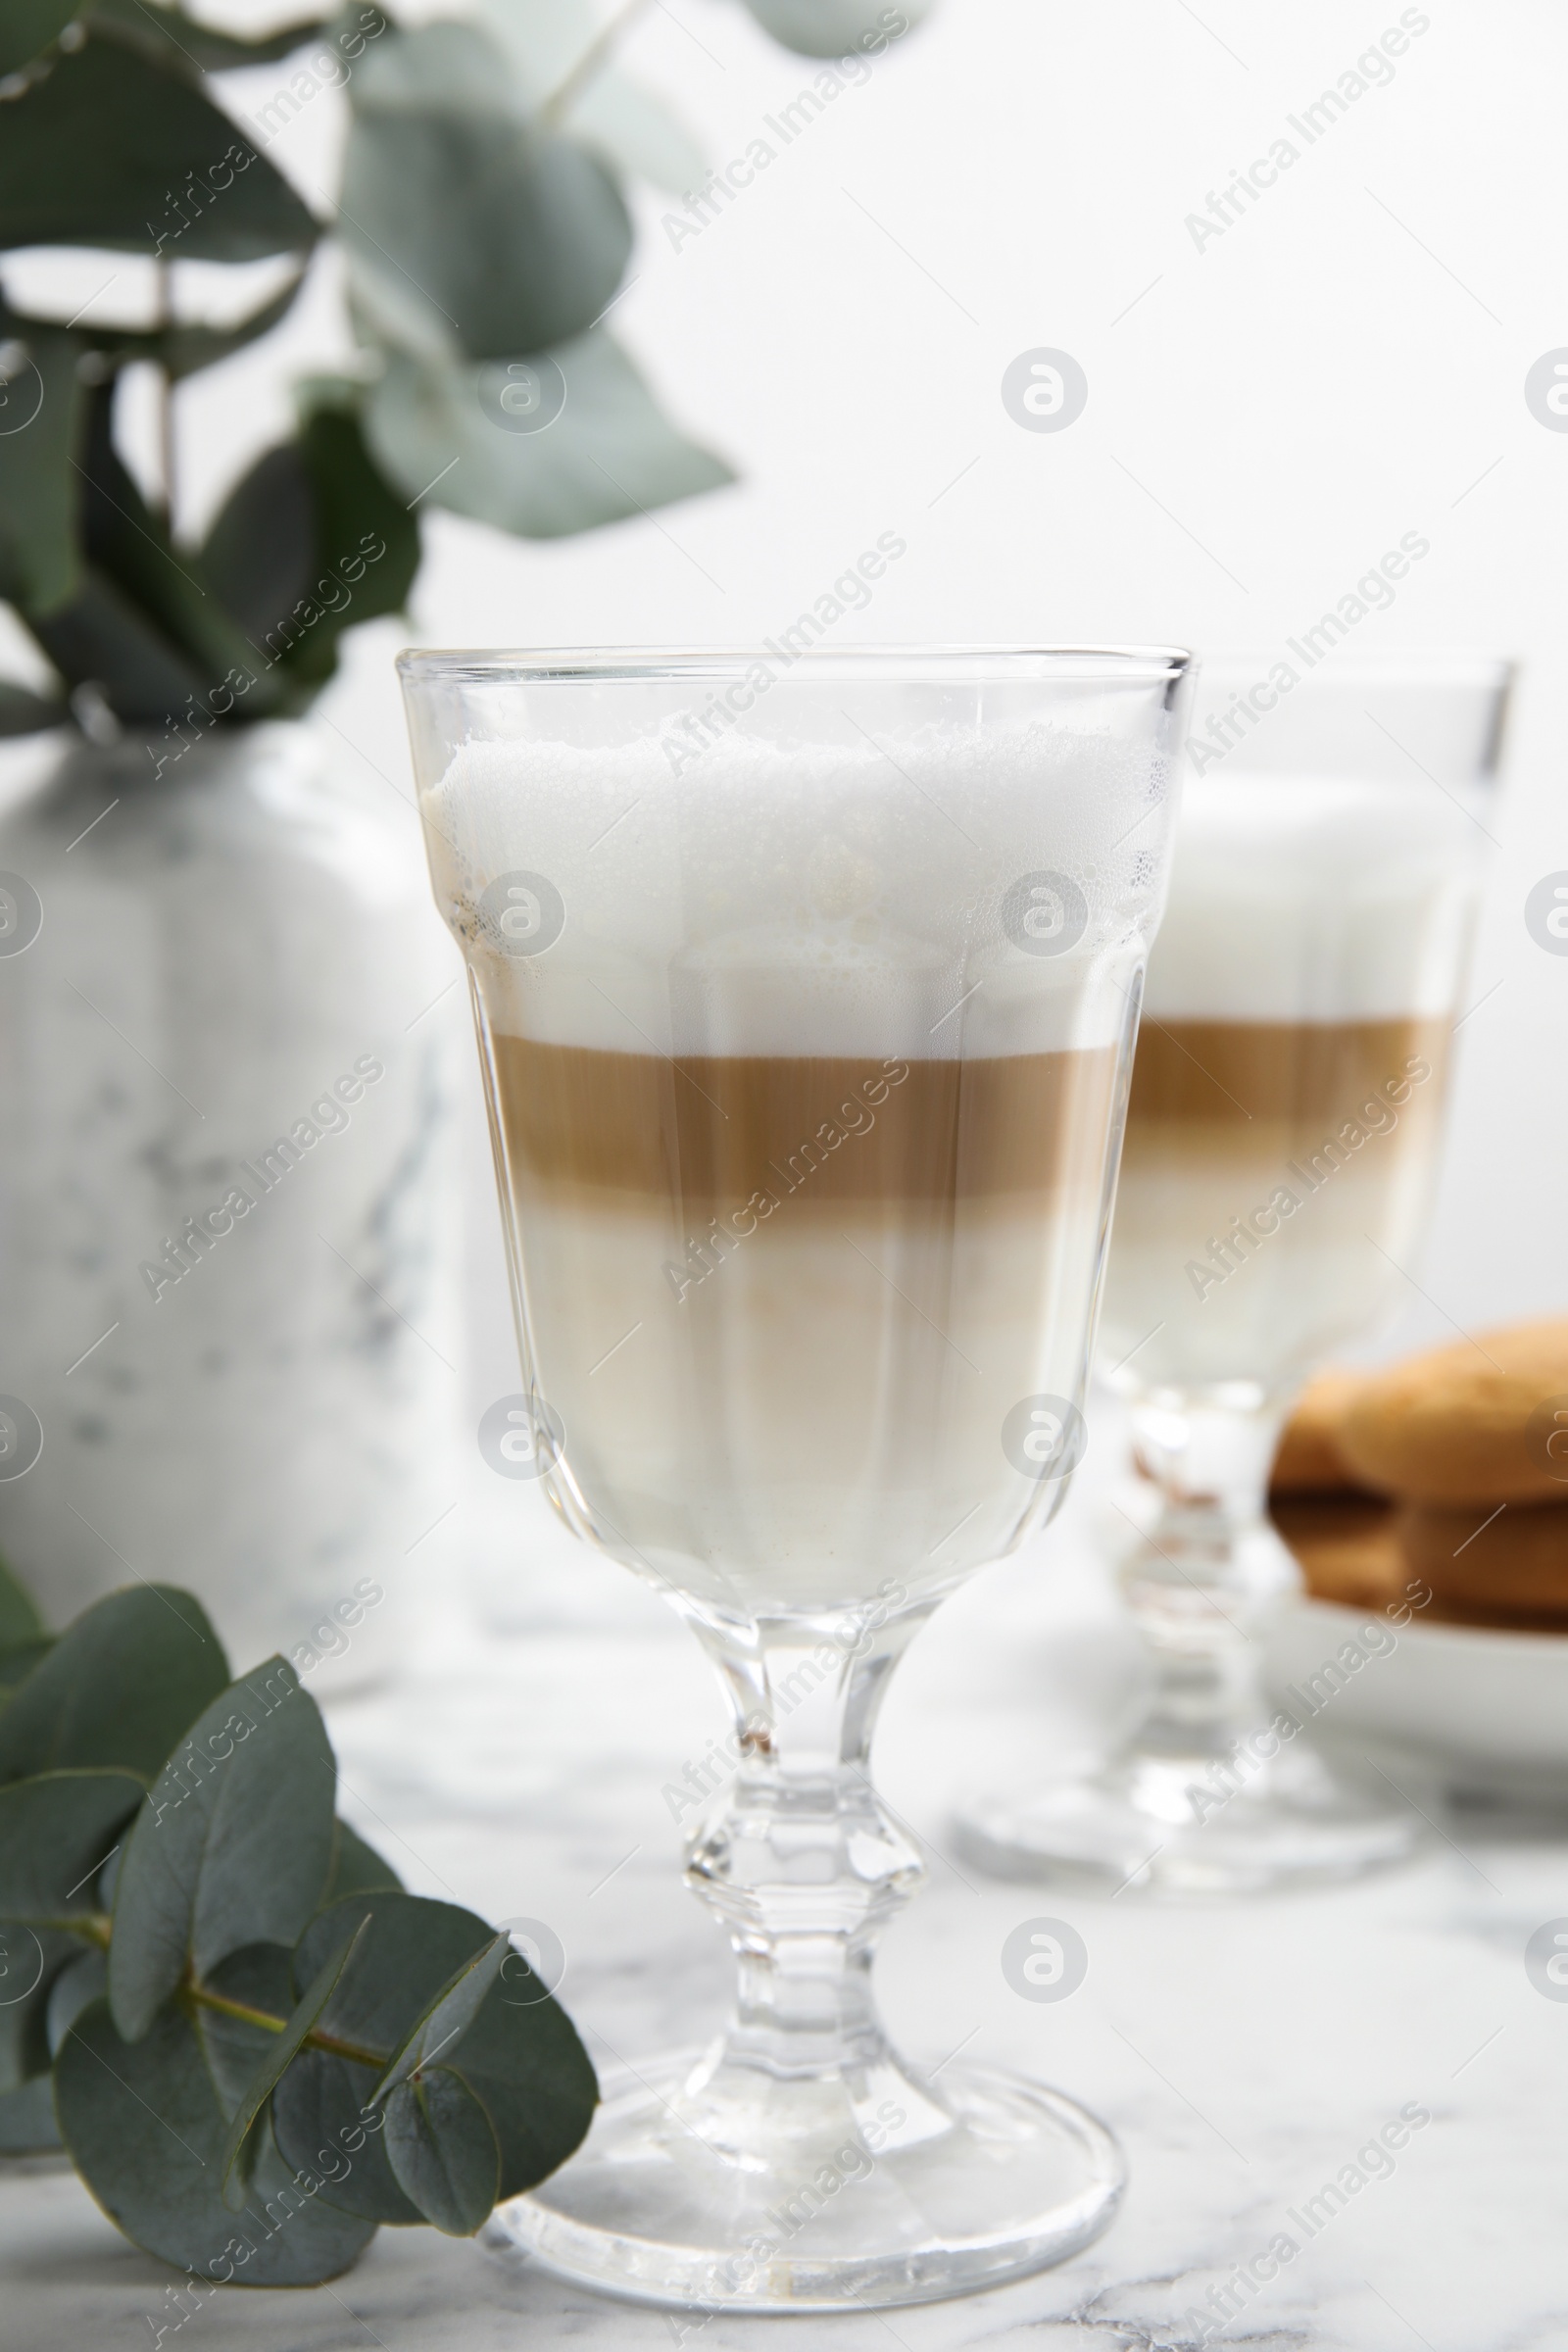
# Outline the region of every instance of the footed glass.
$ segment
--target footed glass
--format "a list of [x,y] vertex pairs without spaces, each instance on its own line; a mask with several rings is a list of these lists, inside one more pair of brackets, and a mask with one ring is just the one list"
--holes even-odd
[[1326,1355],[1367,1336],[1409,1296],[1437,1165],[1451,1032],[1463,1013],[1471,933],[1490,848],[1489,806],[1510,671],[1491,658],[1312,663],[1297,662],[1205,662],[1166,919],[1150,967],[1101,1334],[1102,1375],[1129,1406],[1133,1476],[1106,1511],[1103,1545],[1154,1663],[1155,1691],[1144,1718],[1112,1754],[1037,1791],[1007,1793],[966,1815],[962,1842],[980,1864],[1011,1878],[1071,1877],[1180,1894],[1227,1894],[1355,1876],[1406,1858],[1425,1825],[1380,1773],[1330,1761],[1309,1699],[1276,1705],[1263,1687],[1263,1642],[1272,1612],[1301,1590],[1301,1576],[1268,1518],[1269,1470],[1290,1397]]
[[1164,893],[1187,658],[1170,652],[966,651],[922,653],[408,655],[401,663],[435,894],[470,969],[525,1381],[502,1438],[578,1535],[654,1583],[690,1624],[729,1692],[741,1764],[688,1842],[687,1879],[730,1936],[740,1972],[734,2019],[706,2051],[650,2058],[608,2092],[585,2146],[551,2181],[499,2211],[491,2235],[584,2283],[632,2297],[732,2311],[822,2311],[916,2301],[997,2282],[1068,2255],[1107,2224],[1123,2174],[1108,2132],[1063,2096],[1015,2077],[955,2062],[930,2079],[888,2044],[870,1990],[875,1937],[924,1877],[919,1849],[872,1789],[866,1760],[877,1708],[898,1656],[946,1592],[1051,1518],[1084,1444],[1081,1399],[1110,1208],[1145,959]]

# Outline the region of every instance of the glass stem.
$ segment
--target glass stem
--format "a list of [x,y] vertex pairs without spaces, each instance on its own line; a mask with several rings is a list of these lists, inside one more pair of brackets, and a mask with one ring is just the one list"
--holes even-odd
[[1284,1410],[1265,1401],[1165,1395],[1137,1401],[1132,1408],[1133,1456],[1138,1485],[1127,1518],[1136,1532],[1119,1547],[1122,1591],[1152,1653],[1157,1677],[1154,1698],[1135,1743],[1141,1748],[1203,1758],[1226,1754],[1237,1737],[1265,1719],[1260,1633],[1282,1600],[1299,1588],[1299,1572],[1267,1518],[1266,1486]]
[[723,1922],[738,1958],[736,2017],[701,2079],[710,2103],[725,2083],[737,2094],[745,2077],[836,2086],[852,2110],[887,2087],[891,2075],[909,2090],[884,2037],[869,1983],[874,1943],[883,1925],[914,1892],[927,1875],[916,1845],[877,1797],[868,1777],[868,1750],[877,1709],[898,1657],[929,1610],[890,1617],[878,1606],[759,1623],[744,1639],[733,1629],[702,1628],[706,1644],[717,1658],[734,1707],[737,1765],[731,1785],[688,1842],[687,1879]]

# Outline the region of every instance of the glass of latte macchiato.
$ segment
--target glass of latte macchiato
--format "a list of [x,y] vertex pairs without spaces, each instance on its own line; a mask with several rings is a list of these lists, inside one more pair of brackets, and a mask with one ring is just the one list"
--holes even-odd
[[1120,2193],[1121,2160],[1103,2128],[1054,2091],[956,2060],[929,2078],[888,2045],[869,1991],[873,1939],[924,1875],[916,1847],[868,1784],[868,1740],[892,1664],[946,1592],[1051,1518],[1083,1446],[1082,1400],[1145,959],[1164,893],[1187,659],[1166,652],[763,654],[407,655],[402,667],[435,894],[470,970],[524,1372],[505,1441],[576,1534],[655,1584],[715,1659],[733,1709],[734,1776],[689,1838],[686,1875],[732,1938],[741,1975],[734,2021],[707,2051],[642,2059],[607,2096],[585,2147],[548,2184],[501,2209],[493,2233],[576,2279],[654,2300],[740,2311],[858,2309],[986,2285],[1063,2257],[1103,2228]]
[[1410,1298],[1439,1149],[1444,1090],[1490,841],[1489,802],[1510,672],[1494,660],[1310,663],[1298,646],[1289,662],[1203,661],[1168,907],[1148,974],[1099,1346],[1099,1370],[1129,1406],[1135,1479],[1108,1510],[1108,1545],[1155,1666],[1155,1693],[1144,1721],[1112,1757],[1027,1799],[981,1808],[964,1825],[970,1850],[996,1869],[1025,1877],[1059,1871],[1182,1892],[1224,1892],[1355,1875],[1406,1855],[1423,1825],[1382,1774],[1335,1769],[1307,1732],[1308,1709],[1264,1698],[1259,1635],[1301,1578],[1267,1518],[1266,1484],[1284,1411],[1308,1373]]

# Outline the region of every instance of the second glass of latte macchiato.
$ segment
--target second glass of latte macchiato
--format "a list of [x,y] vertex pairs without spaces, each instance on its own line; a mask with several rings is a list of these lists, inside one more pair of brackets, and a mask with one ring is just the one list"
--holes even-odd
[[1296,1715],[1264,1698],[1259,1636],[1301,1578],[1267,1518],[1265,1485],[1290,1397],[1326,1355],[1363,1338],[1409,1294],[1437,1166],[1445,1088],[1490,841],[1488,808],[1510,673],[1494,659],[1307,660],[1203,662],[1168,906],[1148,972],[1100,1339],[1100,1371],[1129,1406],[1136,1478],[1108,1510],[1107,1546],[1156,1667],[1155,1696],[1125,1745],[1090,1771],[969,1815],[964,1835],[975,1857],[1013,1876],[1061,1873],[1196,1894],[1348,1877],[1403,1857],[1423,1826],[1386,1778],[1335,1769]]

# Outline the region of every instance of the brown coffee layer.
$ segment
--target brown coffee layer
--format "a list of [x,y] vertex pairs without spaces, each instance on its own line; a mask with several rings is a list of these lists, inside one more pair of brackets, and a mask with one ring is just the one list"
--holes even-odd
[[[1330,1135],[1373,1096],[1391,1102],[1390,1088],[1425,1093],[1442,1072],[1448,1035],[1446,1021],[1414,1017],[1337,1023],[1298,1023],[1234,1020],[1161,1020],[1145,1013],[1139,1037],[1130,1102],[1130,1134],[1145,1125],[1246,1126],[1253,1122],[1282,1121]],[[1411,1063],[1427,1063],[1429,1075],[1412,1083]]]
[[495,1079],[507,1153],[516,1181],[569,1194],[637,1196],[726,1211],[760,1192],[780,1200],[798,1191],[818,1201],[956,1201],[1015,1194],[1044,1200],[1062,1191],[1099,1190],[1117,1073],[1114,1048],[961,1060],[903,1061],[878,1057],[701,1056],[680,1059],[552,1045],[503,1035],[494,1040]]

